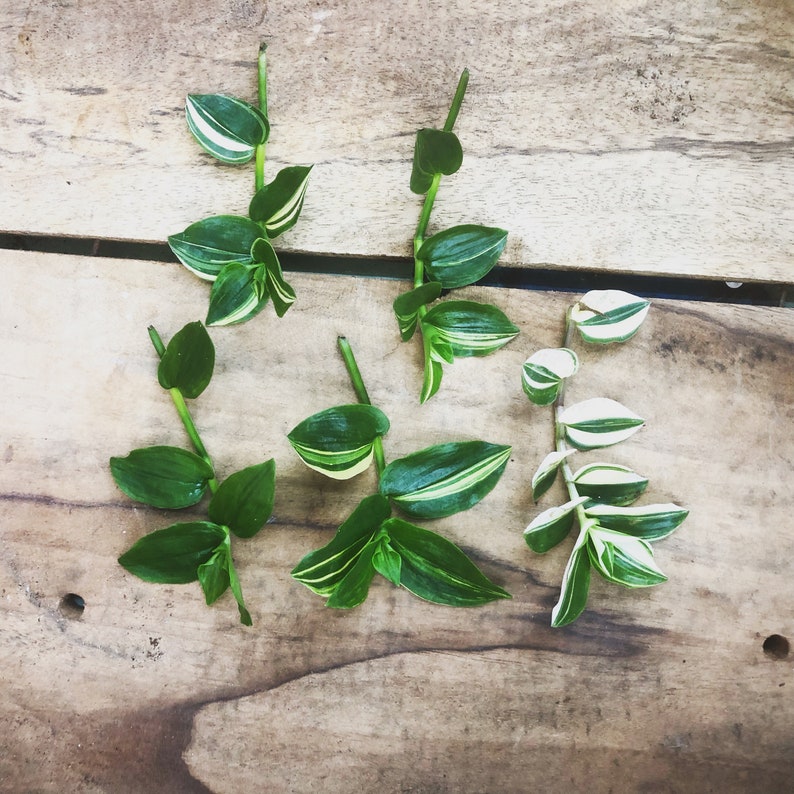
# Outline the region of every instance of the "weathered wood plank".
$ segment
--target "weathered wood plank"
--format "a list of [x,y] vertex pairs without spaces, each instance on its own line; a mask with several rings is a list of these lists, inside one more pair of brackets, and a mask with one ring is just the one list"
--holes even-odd
[[[528,479],[551,441],[548,412],[530,407],[519,388],[520,365],[535,348],[557,344],[570,295],[472,289],[499,304],[523,330],[518,339],[491,358],[456,362],[434,400],[419,408],[420,351],[398,340],[389,307],[401,284],[362,279],[294,276],[299,301],[281,321],[268,312],[242,327],[211,332],[219,353],[216,377],[194,406],[194,416],[222,474],[274,455],[279,470],[275,519],[256,539],[235,544],[235,558],[255,626],[243,629],[228,597],[207,609],[196,586],[150,586],[127,575],[114,560],[135,538],[174,519],[164,512],[135,506],[116,490],[107,469],[108,457],[148,443],[186,443],[167,395],[157,386],[146,326],[153,322],[166,338],[206,309],[206,287],[178,266],[3,252],[4,297],[0,321],[0,460],[0,638],[0,788],[9,791],[151,791],[152,780],[167,791],[257,791],[267,779],[277,791],[372,789],[550,791],[621,790],[781,792],[794,784],[792,657],[778,659],[762,650],[768,635],[794,638],[790,477],[794,458],[793,329],[788,310],[657,302],[638,336],[623,347],[584,351],[584,368],[570,386],[571,400],[599,394],[623,400],[649,422],[640,434],[598,456],[629,465],[650,477],[649,501],[675,500],[692,510],[682,529],[658,547],[657,558],[671,581],[642,593],[594,583],[588,612],[568,630],[547,626],[567,554],[531,555],[520,532],[538,510],[529,493]],[[287,445],[285,431],[314,410],[354,399],[334,344],[340,332],[350,337],[373,400],[392,419],[385,450],[389,459],[442,439],[480,437],[514,444],[513,457],[498,488],[473,510],[432,525],[463,546],[514,599],[477,610],[450,610],[429,605],[376,581],[367,603],[350,612],[333,612],[288,575],[299,556],[328,539],[333,529],[375,485],[371,474],[345,484],[327,482],[301,465]],[[61,604],[68,592],[86,599],[82,614]]]
[[790,209],[794,202],[792,51],[794,8],[791,3],[643,2],[478,1],[373,5],[362,0],[334,4],[181,0],[166,5],[137,0],[118,6],[87,0],[80,2],[5,4],[1,14],[0,167],[4,175],[0,214],[3,231],[159,241],[205,215],[246,211],[253,181],[249,169],[232,172],[202,156],[185,131],[182,106],[186,92],[220,90],[254,99],[254,58],[261,39],[270,42],[271,177],[282,164],[316,162],[302,222],[282,242],[290,250],[369,256],[408,256],[419,202],[407,189],[414,133],[419,126],[442,124],[461,67],[472,69],[469,93],[457,126],[467,155],[462,171],[443,185],[435,215],[438,227],[463,222],[499,223],[511,232],[504,263],[790,282],[794,233]]

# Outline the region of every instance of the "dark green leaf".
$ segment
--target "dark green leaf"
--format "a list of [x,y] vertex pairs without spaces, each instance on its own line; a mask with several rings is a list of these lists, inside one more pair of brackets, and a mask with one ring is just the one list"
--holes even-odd
[[567,563],[563,578],[559,600],[553,609],[551,625],[555,627],[560,627],[571,623],[577,619],[585,609],[589,592],[590,576],[590,561],[587,549],[586,536],[580,536],[584,542],[578,541]]
[[222,527],[212,523],[199,521],[175,524],[142,537],[125,553],[118,560],[123,567],[146,582],[178,584],[195,581],[198,577],[198,568],[211,559],[217,547],[228,535]]
[[262,294],[261,285],[257,285],[255,274],[257,268],[241,263],[230,263],[223,268],[213,285],[210,296],[210,304],[206,321],[208,325],[222,326],[244,322],[258,314],[266,306],[269,296],[266,290]]
[[207,605],[211,605],[228,589],[230,581],[227,564],[227,547],[223,545],[215,551],[210,559],[197,568],[197,577],[204,593]]
[[368,543],[358,555],[352,566],[331,594],[326,603],[327,607],[349,609],[357,606],[365,600],[371,583],[376,571],[373,565],[373,557],[377,547],[376,543]]
[[248,467],[232,474],[222,482],[210,501],[208,509],[209,516],[212,521],[229,527],[232,532],[239,537],[248,538],[258,533],[271,515],[274,503],[275,483],[275,461],[271,459],[263,463]]
[[375,548],[372,558],[372,565],[376,571],[397,586],[401,584],[401,556],[390,546],[388,535],[383,531],[383,537],[374,541]]
[[214,368],[215,354],[214,345],[202,323],[197,321],[186,325],[171,339],[161,360],[158,369],[158,381],[164,389],[178,388],[185,398],[196,398],[202,393],[211,380]]
[[498,228],[469,224],[456,226],[437,233],[424,241],[417,254],[417,258],[423,263],[430,277],[434,280],[440,282],[443,288],[450,289],[473,284],[485,276],[497,262],[506,244],[508,231]]
[[460,142],[456,135],[452,132],[426,128],[418,131],[415,144],[412,172],[410,186],[411,191],[418,194],[423,194],[428,191],[436,174],[450,175],[456,172],[462,164],[463,154]]
[[441,295],[441,285],[437,282],[429,282],[400,295],[393,303],[393,310],[398,320],[402,341],[408,341],[413,335],[417,324],[419,309],[435,300]]
[[560,543],[569,533],[573,525],[576,508],[587,501],[587,497],[578,497],[577,499],[571,500],[562,505],[545,510],[534,519],[524,531],[524,537],[528,546],[537,553],[544,553]]
[[[228,547],[227,558],[227,568],[229,576],[230,587],[237,603],[241,622],[243,625],[252,626],[252,621],[251,616],[244,603],[241,587],[231,556],[230,546]],[[228,535],[227,537],[227,545],[228,543]]]
[[450,300],[438,304],[429,310],[420,323],[424,334],[429,327],[435,331],[435,339],[446,342],[451,348],[452,354],[457,357],[482,356],[492,353],[513,339],[519,332],[519,328],[512,323],[501,310],[492,305],[469,301]]
[[261,188],[254,196],[249,207],[250,217],[263,225],[269,238],[275,238],[295,225],[302,208],[312,166],[291,166],[280,170],[274,180]]
[[158,508],[179,509],[195,504],[202,498],[209,481],[215,474],[207,462],[194,453],[184,449],[167,446],[153,446],[132,451],[125,457],[114,457],[110,459],[111,472],[119,488],[132,499]]

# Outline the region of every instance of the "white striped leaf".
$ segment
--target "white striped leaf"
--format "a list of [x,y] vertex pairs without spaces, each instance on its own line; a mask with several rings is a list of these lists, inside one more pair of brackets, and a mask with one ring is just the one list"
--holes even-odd
[[579,360],[575,352],[567,348],[545,348],[536,352],[526,360],[523,366],[522,377],[522,386],[525,393],[532,402],[538,405],[548,405],[556,399],[564,379],[573,376],[579,369]]
[[371,582],[375,575],[374,558],[379,544],[374,541],[369,541],[359,553],[343,578],[330,594],[326,604],[328,608],[347,609],[355,608],[366,600]]
[[421,321],[421,329],[432,328],[435,332],[436,338],[449,344],[455,357],[483,356],[492,353],[512,340],[519,332],[519,328],[512,323],[501,310],[492,305],[468,301],[446,301],[431,308]]
[[391,498],[403,511],[413,516],[436,518],[450,515],[472,507],[493,489],[504,471],[511,452],[511,447],[479,441],[454,442],[432,446],[390,463],[381,474],[379,492]]
[[263,225],[269,238],[275,238],[295,225],[302,209],[312,166],[291,166],[280,170],[273,181],[259,189],[250,202],[249,213],[251,219]]
[[225,163],[240,164],[247,162],[253,157],[257,147],[265,142],[270,134],[268,120],[259,109],[243,100],[220,94],[190,94],[187,98],[185,111],[188,127],[200,146],[211,155]]
[[625,341],[636,333],[648,313],[650,302],[620,290],[595,290],[587,293],[571,310],[571,321],[576,325],[584,341],[602,344]]
[[632,588],[652,586],[663,582],[667,579],[655,563],[650,545],[644,540],[596,525],[590,528],[588,535],[588,551],[591,564],[608,581]]
[[670,535],[686,518],[689,511],[671,503],[624,507],[599,504],[586,507],[586,513],[597,520],[602,527],[637,537],[647,541],[657,541]]
[[581,449],[592,449],[612,445],[628,439],[645,423],[643,419],[616,401],[607,398],[597,397],[580,402],[561,411],[558,419],[565,429],[566,436],[573,445]]
[[589,592],[591,566],[588,551],[586,531],[581,531],[564,571],[559,599],[552,610],[551,619],[551,627],[559,627],[570,624],[578,618],[585,609]]
[[574,521],[576,507],[587,501],[587,497],[579,497],[564,504],[546,510],[539,514],[527,527],[524,531],[524,539],[528,546],[537,553],[544,553],[560,543],[569,533]]
[[430,277],[441,284],[444,289],[458,288],[472,284],[484,277],[495,265],[505,246],[508,232],[503,229],[470,224],[448,228],[430,237],[423,242],[416,255],[418,260],[422,262]]
[[612,505],[628,505],[635,501],[645,490],[649,481],[629,468],[616,464],[596,462],[585,465],[573,474],[573,480],[578,492],[599,503],[604,503]]
[[184,232],[169,236],[168,242],[171,249],[183,265],[200,278],[211,281],[215,280],[223,267],[232,262],[248,264],[253,261],[250,253],[252,245],[262,234],[262,226],[242,216],[222,215],[207,218],[190,225]]
[[265,237],[256,240],[252,246],[251,254],[255,262],[263,264],[265,269],[259,271],[259,278],[263,282],[261,288],[263,294],[266,292],[273,299],[274,307],[278,316],[283,317],[286,312],[296,299],[295,292],[285,279],[276,253],[271,243]]
[[540,497],[549,489],[556,479],[557,473],[563,461],[576,451],[572,449],[567,449],[563,451],[555,451],[547,455],[540,464],[531,481],[533,500],[537,502]]
[[429,347],[426,341],[425,346],[425,362],[423,384],[420,396],[420,403],[424,403],[436,394],[439,388],[443,377],[443,369],[440,363],[432,355],[432,351]]
[[212,326],[224,326],[240,323],[251,319],[265,307],[269,297],[267,290],[263,288],[261,273],[265,269],[261,266],[232,262],[223,268],[212,286],[206,324]]
[[332,478],[342,480],[349,479],[367,469],[372,460],[375,440],[389,430],[389,420],[377,407],[361,404],[335,406],[315,414],[299,423],[288,435],[289,442],[307,466]]
[[441,293],[441,285],[437,282],[429,282],[400,295],[393,303],[393,309],[398,321],[402,341],[408,341],[413,335],[417,325],[419,310],[439,297]]

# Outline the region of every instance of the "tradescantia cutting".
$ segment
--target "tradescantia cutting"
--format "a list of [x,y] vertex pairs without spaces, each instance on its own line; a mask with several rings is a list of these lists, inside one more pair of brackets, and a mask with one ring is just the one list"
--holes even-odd
[[631,588],[652,586],[667,580],[655,562],[651,544],[671,534],[685,519],[689,511],[674,504],[633,505],[648,486],[648,480],[624,466],[604,462],[588,463],[574,472],[569,462],[577,450],[597,449],[627,440],[644,425],[644,419],[614,400],[597,397],[564,407],[564,382],[579,370],[579,358],[570,345],[574,328],[586,343],[605,344],[626,341],[636,333],[649,311],[649,302],[619,290],[588,291],[568,312],[563,347],[536,351],[523,365],[522,384],[527,397],[537,405],[553,405],[556,449],[544,458],[531,480],[535,502],[549,489],[561,471],[569,498],[564,504],[547,509],[534,518],[523,533],[527,545],[536,553],[545,553],[563,541],[577,522],[579,532],[563,575],[560,598],[552,611],[551,624],[556,627],[571,623],[585,610],[592,569],[609,581]]

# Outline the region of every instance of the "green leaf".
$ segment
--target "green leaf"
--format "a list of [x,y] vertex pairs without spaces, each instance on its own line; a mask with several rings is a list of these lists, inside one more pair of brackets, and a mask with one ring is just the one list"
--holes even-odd
[[441,285],[437,282],[429,282],[400,295],[393,303],[393,309],[398,321],[401,334],[402,341],[407,341],[413,336],[417,323],[419,311],[422,307],[427,305],[437,299],[441,293]]
[[388,536],[385,530],[380,530],[383,536],[375,539],[374,546],[374,552],[372,556],[372,565],[375,570],[398,587],[401,582],[401,570],[402,560],[400,556],[393,548],[390,544]]
[[257,282],[255,266],[233,262],[223,267],[211,290],[209,307],[206,321],[208,325],[223,326],[245,322],[260,312],[266,306],[270,294]]
[[164,389],[178,388],[185,398],[196,398],[202,393],[212,378],[215,358],[215,350],[212,341],[202,323],[197,321],[186,325],[172,337],[158,366],[158,381]]
[[432,342],[425,338],[424,342],[425,364],[422,390],[420,396],[420,403],[424,403],[436,394],[440,386],[443,375],[443,369],[441,364],[434,353]]
[[351,515],[338,529],[333,539],[326,545],[305,555],[298,565],[292,570],[291,575],[297,580],[319,595],[328,596],[334,591],[355,563],[362,551],[377,533],[381,525],[391,515],[391,507],[387,499],[377,493],[362,500]]
[[378,408],[369,405],[353,404],[326,409],[302,421],[288,435],[288,440],[307,466],[335,479],[348,479],[367,469],[372,459],[375,439],[385,434],[389,428],[389,420]]
[[280,170],[273,181],[259,189],[252,199],[249,206],[249,214],[252,219],[263,225],[269,238],[275,238],[294,226],[297,221],[303,206],[305,195],[312,166],[290,166]]
[[597,462],[583,466],[573,476],[573,480],[578,492],[597,502],[613,505],[627,505],[635,501],[645,490],[648,484],[648,479],[640,476],[627,467],[615,464]]
[[269,241],[261,237],[253,244],[251,252],[254,261],[264,265],[264,272],[259,271],[256,277],[264,276],[264,282],[262,286],[263,294],[269,294],[272,298],[277,315],[281,318],[295,301],[296,296],[294,291],[284,278],[281,266],[276,253]]
[[400,584],[415,595],[430,602],[458,607],[478,606],[500,598],[510,598],[509,594],[486,577],[458,546],[437,534],[397,518],[391,518],[384,522],[383,527],[388,533],[391,546],[401,557]]
[[456,226],[437,233],[424,241],[416,255],[424,265],[430,277],[434,280],[440,282],[443,288],[450,289],[473,284],[482,278],[494,267],[506,245],[507,231],[497,228],[469,224]]
[[376,572],[373,562],[374,555],[378,545],[374,543],[368,543],[358,555],[350,569],[332,593],[326,602],[326,607],[349,609],[359,605],[367,598],[369,587]]
[[575,511],[577,507],[587,501],[587,497],[578,497],[577,499],[571,500],[560,506],[553,507],[544,511],[534,518],[524,531],[524,539],[528,546],[537,553],[544,553],[560,543],[569,533],[574,523]]
[[652,586],[666,581],[666,577],[656,565],[650,545],[645,540],[594,525],[589,531],[587,547],[591,563],[604,578],[611,582],[632,588]]
[[591,566],[586,541],[586,534],[582,533],[568,561],[563,576],[560,596],[552,611],[551,627],[560,627],[571,623],[579,617],[586,607],[589,590]]
[[268,120],[260,110],[243,100],[220,94],[189,94],[186,103],[186,117],[188,126],[195,139],[204,150],[222,162],[233,164],[241,164],[250,160],[255,153],[257,146],[265,143],[269,135],[269,127]]
[[597,520],[600,526],[649,541],[656,541],[668,536],[684,521],[689,511],[671,503],[654,504],[632,507],[621,507],[609,505],[591,505],[586,508],[587,515]]
[[542,495],[551,487],[555,480],[559,469],[564,460],[576,451],[572,449],[567,449],[563,451],[555,451],[547,455],[540,464],[531,481],[533,499],[536,503]]
[[492,305],[468,301],[452,301],[444,301],[430,309],[421,321],[422,329],[432,328],[435,332],[435,338],[447,343],[451,348],[452,354],[457,357],[480,356],[488,355],[505,345],[519,333],[519,328],[512,323],[501,310]]
[[147,582],[177,584],[193,582],[198,578],[198,568],[211,559],[217,547],[226,537],[226,532],[222,527],[209,522],[199,521],[197,522],[178,523],[146,535],[138,540],[129,550],[119,557],[118,562],[128,571]]
[[271,459],[260,464],[248,467],[232,474],[222,482],[210,501],[208,508],[210,520],[228,527],[237,537],[246,538],[254,536],[264,525],[272,514],[275,490],[275,461]]
[[560,348],[552,349],[546,348],[538,351],[527,359],[523,366],[522,379],[522,386],[526,395],[536,405],[547,405],[551,403],[557,398],[563,381],[577,372],[579,367],[579,361],[575,352],[567,348]]
[[596,290],[588,292],[572,309],[570,317],[585,341],[602,344],[625,341],[636,333],[648,313],[650,302],[620,290]]
[[386,465],[380,479],[380,493],[393,499],[396,504],[409,515],[428,518],[436,518],[450,515],[472,507],[493,489],[503,473],[512,450],[510,446],[499,445],[480,441],[446,443],[429,447]]
[[629,438],[644,424],[644,420],[621,404],[608,398],[597,397],[586,400],[564,409],[559,416],[559,421],[565,428],[566,438],[579,449],[591,449],[616,444]]
[[425,128],[418,131],[416,137],[410,186],[411,191],[421,195],[428,191],[435,175],[440,174],[450,175],[456,172],[462,164],[463,154],[460,142],[454,132]]
[[152,446],[131,451],[126,457],[111,457],[110,462],[111,473],[119,488],[130,498],[158,508],[179,509],[196,504],[203,497],[209,481],[214,475],[212,468],[206,461],[191,451],[169,446]]
[[248,626],[252,626],[252,621],[251,616],[244,603],[241,587],[231,555],[231,549],[228,534],[226,539],[227,555],[226,562],[229,578],[230,587],[237,603],[241,624]]
[[211,605],[228,589],[230,582],[227,564],[227,551],[223,545],[217,548],[209,560],[198,567],[197,572],[197,577],[204,593],[207,605]]
[[251,262],[250,250],[255,240],[262,236],[262,226],[245,217],[229,215],[208,217],[189,226],[184,232],[170,236],[168,242],[171,249],[184,266],[196,275],[206,280],[214,281],[223,267],[232,262],[247,264]]

